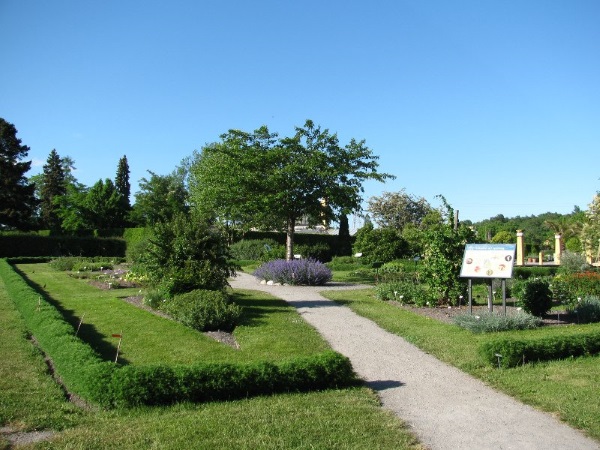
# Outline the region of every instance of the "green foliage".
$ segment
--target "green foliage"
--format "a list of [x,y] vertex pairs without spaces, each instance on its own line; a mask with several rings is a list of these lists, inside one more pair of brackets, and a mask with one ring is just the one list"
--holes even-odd
[[107,407],[123,407],[190,402],[244,398],[253,395],[292,391],[303,391],[345,387],[357,383],[350,363],[347,358],[332,351],[286,360],[275,364],[261,361],[247,364],[210,363],[192,366],[141,366],[129,365],[121,366],[101,359],[91,348],[76,337],[74,328],[68,324],[54,306],[49,303],[25,282],[5,260],[0,260],[0,275],[8,293],[25,321],[27,327],[36,337],[41,349],[52,359],[56,371],[69,391],[88,401]]
[[154,288],[161,290],[168,297],[197,289],[222,290],[227,286],[227,278],[235,274],[234,266],[230,259],[225,237],[216,230],[200,220],[191,220],[187,215],[181,215],[166,223],[157,223],[152,229],[152,234],[148,241],[144,251],[136,254],[132,270],[137,274],[146,276]]
[[0,235],[0,257],[51,256],[57,256],[77,255],[86,257],[99,256],[110,256],[121,257],[125,255],[125,243],[124,239],[114,238],[77,237],[75,236],[41,236],[34,234],[12,234],[8,235]]
[[493,243],[515,243],[516,241],[516,234],[503,230],[501,231],[500,231],[494,235],[491,241]]
[[384,192],[381,197],[373,197],[368,200],[368,210],[377,224],[383,228],[392,228],[401,231],[409,224],[419,227],[426,215],[432,211],[432,208],[425,198],[418,198],[405,192],[405,188],[396,193]]
[[584,272],[590,269],[590,265],[588,264],[584,255],[567,251],[566,251],[561,254],[560,262],[560,266],[558,270],[558,274],[570,274]]
[[232,302],[228,295],[221,291],[211,291],[198,289],[184,294],[177,295],[162,304],[160,308],[176,320],[186,325],[199,331],[214,331],[219,330],[232,331],[241,317],[242,312],[242,308]]
[[591,323],[600,322],[600,297],[596,296],[587,296],[568,306],[567,309],[567,313],[572,319],[578,323]]
[[456,304],[460,295],[466,293],[466,280],[460,278],[460,272],[465,245],[474,241],[473,231],[468,227],[461,225],[455,228],[452,222],[454,214],[452,209],[442,197],[446,208],[446,223],[441,221],[426,228],[423,233],[425,246],[423,263],[420,268],[421,279],[429,288],[430,295],[436,304]]
[[102,370],[105,364],[91,348],[75,337],[75,331],[71,325],[67,323],[57,310],[23,280],[5,260],[0,260],[0,276],[4,282],[8,294],[15,304],[30,331],[34,334],[39,345],[45,353],[51,356],[56,371],[69,391],[89,400],[97,400],[98,392],[90,380],[97,379],[98,371]]
[[520,313],[513,315],[503,315],[496,313],[491,313],[488,312],[477,315],[465,314],[454,317],[454,322],[459,326],[475,333],[499,332],[513,330],[517,330],[534,329],[541,325],[541,318],[525,313]]
[[407,243],[399,234],[397,230],[390,228],[379,228],[375,229],[372,224],[367,224],[357,231],[353,248],[353,253],[363,253],[362,258],[370,263],[377,261],[385,263],[406,256],[408,249]]
[[196,208],[200,214],[220,222],[225,225],[246,230],[253,228],[282,230],[287,233],[288,241],[286,259],[291,259],[294,253],[292,244],[296,223],[305,216],[312,225],[335,219],[342,213],[346,214],[359,209],[361,201],[362,183],[370,178],[381,181],[392,176],[377,173],[377,159],[363,141],[352,140],[344,147],[340,146],[337,136],[307,120],[303,127],[296,127],[296,134],[291,137],[280,138],[264,126],[251,133],[233,129],[222,135],[220,142],[205,146],[191,168],[190,190]]
[[152,226],[160,222],[168,222],[172,220],[177,216],[188,212],[188,195],[183,178],[179,173],[175,172],[169,175],[162,176],[149,171],[150,179],[142,178],[139,183],[139,190],[135,195],[135,202],[130,217],[133,222],[138,226]]
[[522,266],[515,266],[513,269],[513,277],[516,279],[525,279],[539,277],[549,277],[555,275],[559,269],[557,267],[547,266],[534,266],[530,267]]
[[535,316],[541,317],[552,308],[552,297],[553,297],[549,282],[546,280],[538,278],[531,278],[524,280],[520,280],[513,285],[513,293],[519,301],[519,305],[522,306],[525,311]]
[[425,286],[421,284],[415,279],[411,277],[405,277],[391,282],[379,283],[375,288],[375,294],[378,299],[386,301],[393,300],[406,304],[413,304],[419,307],[427,306],[428,298]]
[[130,212],[131,208],[130,200],[131,186],[129,179],[130,172],[126,154],[119,161],[115,181],[115,189],[120,198],[121,219],[122,221],[120,226],[126,226],[127,218]]
[[61,222],[57,212],[58,208],[58,204],[54,199],[66,194],[67,189],[65,168],[63,167],[62,160],[54,148],[50,154],[45,165],[43,167],[43,173],[41,179],[41,186],[38,186],[40,198],[41,225],[52,230],[61,230]]
[[17,131],[14,125],[0,117],[0,228],[15,228],[23,230],[31,228],[33,215],[36,205],[36,201],[34,195],[35,185],[29,183],[24,174],[31,168],[31,161],[25,162],[21,160],[26,157],[29,151],[29,147],[21,144],[21,140],[16,137]]
[[333,256],[333,252],[329,245],[325,243],[321,242],[317,242],[312,244],[300,244],[295,246],[294,254],[300,254],[303,259],[312,259],[317,260],[321,262],[327,262],[331,260]]
[[595,355],[600,353],[600,332],[583,332],[571,334],[550,336],[540,338],[501,338],[483,342],[479,349],[480,354],[489,364],[498,366],[498,359],[496,355],[500,355],[500,365],[506,368],[515,367],[524,363],[539,361],[544,361],[581,356]]
[[[243,239],[230,245],[230,252],[233,259],[240,260],[256,260],[254,261],[266,260],[267,256],[271,250],[281,246],[273,239]],[[268,259],[274,259],[273,257]]]
[[349,359],[331,350],[312,356],[292,359],[278,364],[267,362],[258,362],[243,364],[212,363],[189,366],[126,366],[114,372],[107,388],[108,394],[104,400],[105,406],[122,407],[135,407],[145,405],[161,405],[187,401],[200,402],[236,399],[259,395],[267,395],[279,392],[299,392],[346,387],[357,383]]
[[111,270],[116,262],[117,262],[115,258],[104,258],[98,257],[94,258],[72,257],[60,257],[54,259],[50,262],[50,266],[56,270],[63,271],[98,271],[102,269]]
[[560,301],[561,303],[573,306],[577,303],[577,300],[588,296],[600,296],[600,273],[589,271],[587,272],[577,272],[557,275],[553,278],[551,287],[554,299]]

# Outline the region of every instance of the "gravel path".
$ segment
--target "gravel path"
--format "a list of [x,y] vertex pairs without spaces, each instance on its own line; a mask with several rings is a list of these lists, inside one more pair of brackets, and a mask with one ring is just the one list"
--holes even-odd
[[309,324],[315,327],[330,344],[332,348],[350,359],[356,372],[370,387],[378,392],[384,407],[392,411],[409,424],[424,445],[432,449],[475,449],[557,449],[600,449],[600,444],[557,420],[485,385],[480,381],[438,360],[397,336],[383,330],[373,322],[354,313],[350,309],[322,297],[319,292],[334,289],[349,289],[357,287],[332,282],[326,286],[312,287],[271,286],[260,284],[250,274],[240,273],[230,283],[232,287],[265,291],[292,304]]

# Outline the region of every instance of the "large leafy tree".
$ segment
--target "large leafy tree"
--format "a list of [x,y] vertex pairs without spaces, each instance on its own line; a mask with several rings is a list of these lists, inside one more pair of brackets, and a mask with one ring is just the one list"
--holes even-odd
[[126,219],[131,210],[130,196],[131,190],[131,186],[129,176],[130,172],[127,158],[125,154],[119,161],[115,181],[115,188],[120,197],[120,204],[122,217],[121,220],[121,226],[126,226]]
[[131,216],[133,222],[142,226],[151,226],[160,222],[166,222],[170,221],[176,216],[188,213],[188,194],[185,186],[183,177],[180,172],[176,171],[168,175],[160,175],[149,171],[150,178],[141,178],[139,186],[139,190],[135,195],[135,202]]
[[67,190],[66,177],[65,171],[60,157],[54,148],[49,155],[46,163],[43,167],[43,171],[39,188],[40,204],[41,225],[52,230],[59,230],[61,227],[61,220],[58,213],[59,205],[57,201],[59,197],[65,195]]
[[220,142],[205,146],[191,168],[190,186],[192,203],[200,214],[208,215],[226,225],[246,229],[253,227],[286,231],[287,236],[286,259],[292,259],[295,228],[299,218],[306,217],[314,224],[337,219],[343,214],[360,210],[364,181],[368,179],[383,181],[392,175],[377,173],[377,158],[363,141],[352,139],[345,146],[341,146],[337,136],[307,120],[303,127],[296,127],[295,136],[279,138],[264,126],[251,133],[234,130],[222,135]]
[[14,125],[0,117],[0,228],[7,228],[28,229],[32,224],[32,219],[36,208],[35,189],[34,184],[30,183],[24,175],[31,167],[31,161],[21,161],[28,155],[29,147],[21,144],[21,140],[16,137],[17,131]]
[[425,216],[432,211],[432,208],[425,198],[418,198],[412,195],[407,194],[404,189],[398,192],[384,192],[380,198],[376,196],[369,199],[368,204],[368,209],[376,223],[381,227],[390,227],[402,231],[406,225],[412,224],[418,227],[422,222]]

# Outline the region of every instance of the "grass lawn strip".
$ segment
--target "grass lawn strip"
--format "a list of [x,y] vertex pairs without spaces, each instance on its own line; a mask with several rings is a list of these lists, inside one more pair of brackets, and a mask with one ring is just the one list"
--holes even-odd
[[600,403],[598,399],[598,388],[600,384],[600,358],[596,356],[530,364],[517,368],[499,370],[491,367],[478,356],[478,345],[485,340],[500,336],[539,336],[575,333],[587,330],[600,330],[600,324],[574,325],[559,327],[544,327],[534,330],[481,334],[474,334],[455,325],[445,324],[375,299],[372,289],[356,291],[326,291],[322,295],[347,306],[357,313],[372,320],[388,331],[404,338],[435,357],[477,377],[490,385],[515,397],[528,404],[557,415],[567,423],[588,433],[592,437],[600,441]]
[[56,271],[46,264],[26,264],[17,266],[36,286],[44,288],[51,300],[62,310],[63,314],[75,329],[83,314],[84,318],[79,337],[88,343],[106,360],[114,360],[118,339],[112,338],[112,334],[124,332],[120,356],[124,362],[136,365],[157,364],[190,364],[196,362],[246,362],[263,360],[274,361],[297,356],[307,356],[326,350],[328,346],[318,333],[304,322],[293,308],[283,301],[267,295],[254,292],[235,292],[235,301],[245,308],[243,320],[234,333],[241,350],[235,350],[183,325],[150,313],[125,302],[122,298],[139,293],[137,289],[102,290],[90,285],[86,281],[69,277],[66,273]]
[[[0,426],[21,430],[50,428],[61,431],[47,442],[33,443],[18,448],[88,448],[103,449],[126,448],[139,449],[152,447],[170,449],[193,445],[197,448],[350,448],[419,449],[414,437],[396,417],[381,409],[377,398],[366,387],[301,394],[288,394],[228,402],[217,402],[199,405],[182,404],[168,407],[143,408],[121,411],[82,411],[66,401],[60,389],[48,374],[41,356],[25,338],[24,326],[0,282],[0,331],[1,343],[0,372],[3,376],[0,394],[2,409]],[[259,329],[268,317],[260,315],[262,322],[256,324]],[[5,448],[7,441],[0,437],[0,448]]]

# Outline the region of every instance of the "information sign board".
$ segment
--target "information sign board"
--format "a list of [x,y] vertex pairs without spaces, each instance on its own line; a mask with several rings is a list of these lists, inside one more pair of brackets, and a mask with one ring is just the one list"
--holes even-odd
[[460,276],[468,278],[511,278],[514,264],[516,244],[466,244]]

